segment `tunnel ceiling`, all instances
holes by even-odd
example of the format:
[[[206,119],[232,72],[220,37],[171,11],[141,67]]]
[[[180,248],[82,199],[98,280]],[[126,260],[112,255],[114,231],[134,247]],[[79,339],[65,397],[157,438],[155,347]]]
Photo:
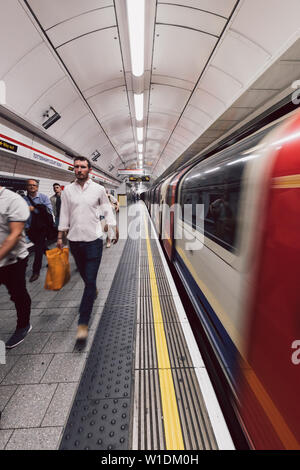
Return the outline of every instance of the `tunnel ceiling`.
[[[300,77],[299,28],[300,0],[172,0],[146,0],[145,15],[145,73],[138,79],[132,75],[126,4],[126,0],[1,0],[2,19],[0,37],[0,78],[6,85],[6,108],[41,129],[45,112],[51,105],[62,117],[47,130],[47,134],[76,152],[89,157],[97,150],[100,156],[94,165],[116,177],[118,168],[136,168],[138,155],[136,125],[144,127],[144,167],[155,179],[180,157],[185,159],[217,138],[259,106]],[[142,122],[136,122],[133,94],[144,92],[144,117]],[[270,68],[271,72],[266,79],[266,71]]]

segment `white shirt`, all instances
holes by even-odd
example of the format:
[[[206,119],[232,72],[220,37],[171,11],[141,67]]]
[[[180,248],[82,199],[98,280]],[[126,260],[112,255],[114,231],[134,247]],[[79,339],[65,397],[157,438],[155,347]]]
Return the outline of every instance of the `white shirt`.
[[[19,195],[5,188],[0,188],[0,246],[10,233],[10,222],[26,222],[30,214],[28,206],[25,200]],[[0,262],[0,267],[16,263],[18,259],[22,259],[28,256],[27,246],[25,238],[24,229],[20,238],[13,248]]]
[[[61,209],[58,230],[63,231],[69,230],[67,237],[70,241],[93,241],[102,236],[103,234],[99,217],[99,209],[103,212],[106,222],[109,226],[116,226],[116,220],[114,215],[104,187],[88,179],[83,188],[77,181],[65,187],[61,194]]]

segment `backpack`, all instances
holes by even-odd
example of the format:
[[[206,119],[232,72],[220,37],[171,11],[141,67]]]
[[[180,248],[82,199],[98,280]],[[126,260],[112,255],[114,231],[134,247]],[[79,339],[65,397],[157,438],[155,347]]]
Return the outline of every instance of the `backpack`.
[[[52,215],[48,211],[45,205],[41,204],[35,204],[32,199],[28,195],[28,198],[33,206],[38,210],[38,213],[34,212],[35,211],[31,212],[31,223],[29,229],[27,230],[27,234],[30,240],[35,244],[39,239],[44,238],[48,239],[50,241],[56,239],[57,235],[57,229],[54,224]]]

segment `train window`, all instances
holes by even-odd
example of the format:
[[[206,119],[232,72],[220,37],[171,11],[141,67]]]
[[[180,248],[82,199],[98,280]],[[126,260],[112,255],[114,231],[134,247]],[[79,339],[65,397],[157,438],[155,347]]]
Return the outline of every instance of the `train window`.
[[[183,185],[181,201],[183,216],[188,219],[184,221],[191,225],[196,229],[201,230],[204,221],[204,231],[205,235],[229,251],[235,251],[236,225],[236,219],[241,187],[241,180],[244,167],[244,163],[238,163],[231,166],[225,164],[202,172],[194,172],[192,184],[189,177]],[[204,204],[204,213],[196,212],[197,204]],[[187,211],[186,204],[192,205],[192,210],[188,215]]]
[[[204,235],[231,252],[235,252],[237,247],[237,217],[238,209],[241,193],[241,184],[246,161],[250,158],[255,158],[254,151],[256,145],[263,136],[259,133],[248,140],[237,145],[234,150],[229,148],[220,154],[203,161],[194,167],[187,175],[182,184],[181,195],[182,216],[185,222],[190,225],[195,229],[202,231],[204,226]],[[200,211],[196,212],[196,204],[204,204],[204,213]],[[184,207],[187,204],[192,205],[192,210]]]

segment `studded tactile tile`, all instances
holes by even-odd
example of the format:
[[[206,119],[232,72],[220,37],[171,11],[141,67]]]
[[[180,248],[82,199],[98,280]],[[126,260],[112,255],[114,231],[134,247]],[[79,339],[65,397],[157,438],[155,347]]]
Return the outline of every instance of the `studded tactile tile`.
[[[116,399],[89,400],[75,400],[70,416],[60,447],[61,450],[127,450],[129,445],[130,406],[130,399]]]
[[[139,258],[138,253],[138,241],[128,239],[111,287],[93,342],[89,355],[68,420],[60,446],[61,449],[108,449],[123,450],[128,449],[129,441],[130,414],[132,395],[134,336],[137,304],[137,280],[135,274],[138,269]]]

